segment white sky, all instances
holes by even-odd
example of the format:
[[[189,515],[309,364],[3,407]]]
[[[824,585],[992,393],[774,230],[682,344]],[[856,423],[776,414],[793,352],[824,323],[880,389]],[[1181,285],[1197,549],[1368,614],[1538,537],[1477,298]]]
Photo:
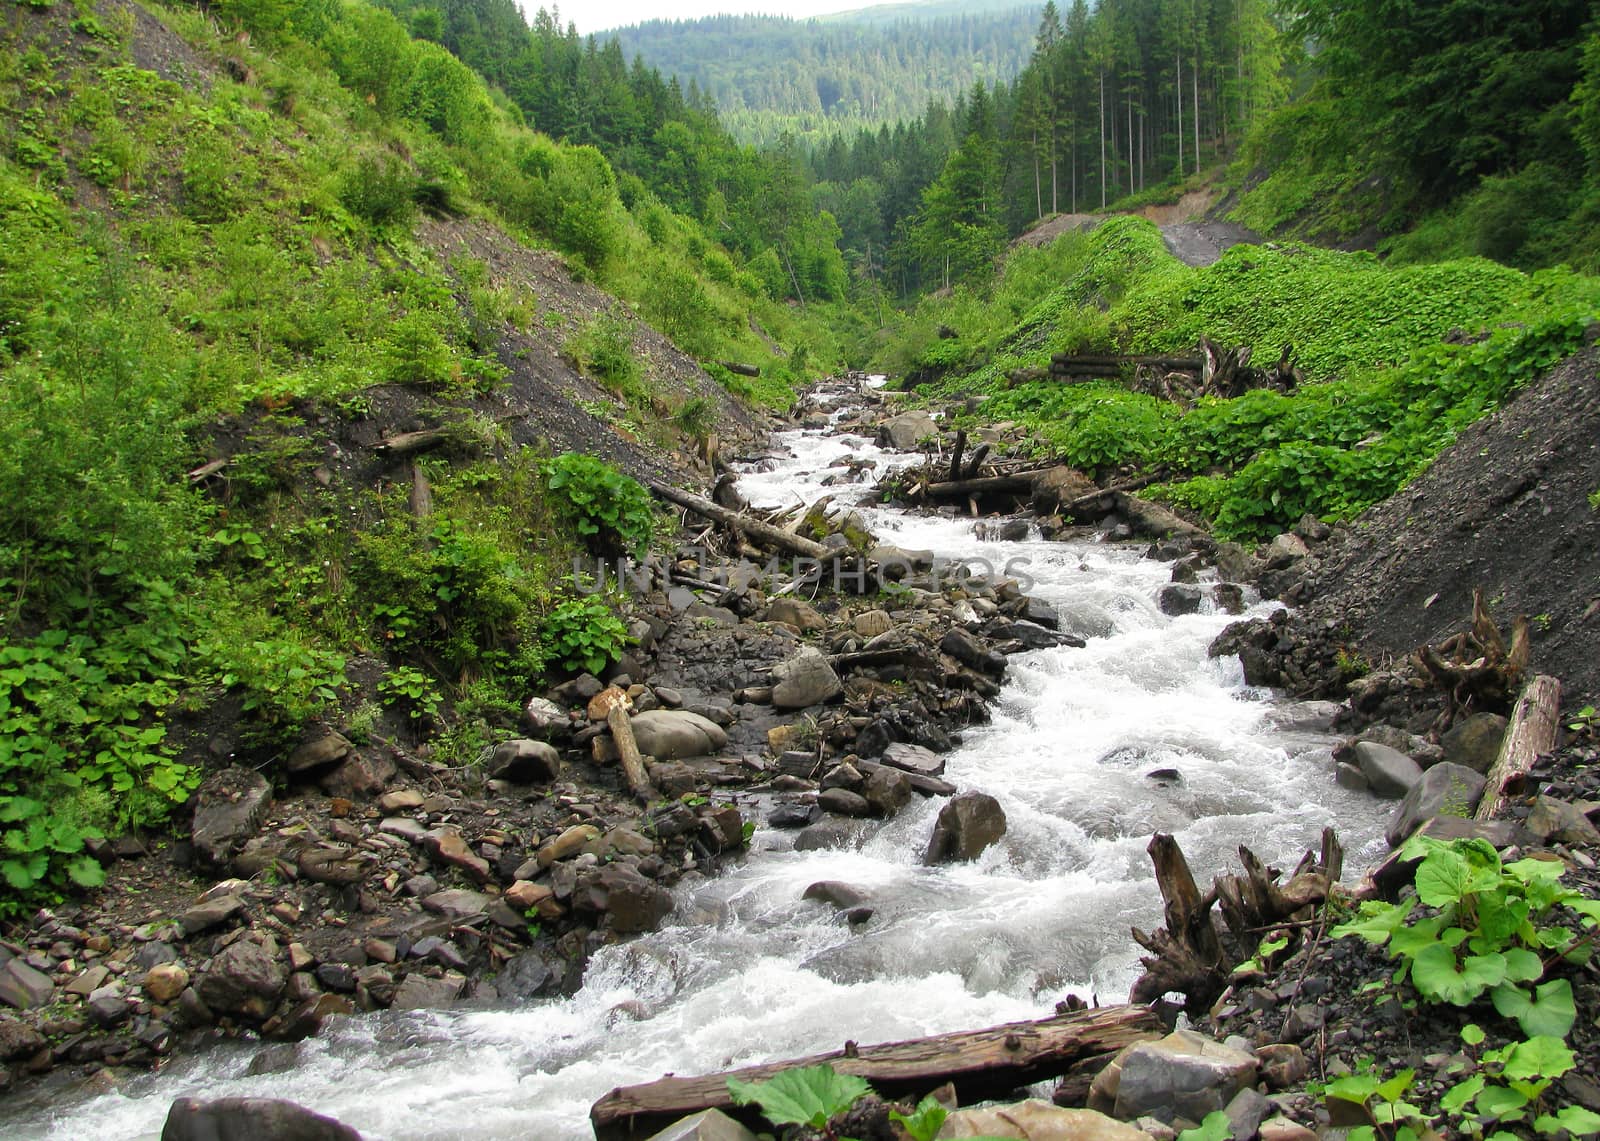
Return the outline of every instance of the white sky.
[[[541,8],[559,7],[561,26],[574,23],[583,35],[657,19],[693,19],[716,14],[732,13],[736,14],[755,13],[800,18],[867,7],[893,0],[570,0],[557,4],[544,0],[519,0],[530,17]]]

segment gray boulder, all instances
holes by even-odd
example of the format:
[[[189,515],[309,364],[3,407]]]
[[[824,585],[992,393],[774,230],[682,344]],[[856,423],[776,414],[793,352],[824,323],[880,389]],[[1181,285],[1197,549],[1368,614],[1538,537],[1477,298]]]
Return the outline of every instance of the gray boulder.
[[[843,816],[864,817],[871,814],[871,806],[866,798],[860,794],[840,786],[823,790],[818,796],[817,803],[825,811]]]
[[[756,1135],[738,1122],[716,1109],[709,1109],[683,1119],[650,1137],[646,1141],[757,1141]]]
[[[1486,774],[1497,757],[1507,726],[1507,719],[1497,714],[1482,712],[1471,715],[1457,723],[1443,735],[1440,741],[1444,760]]]
[[[1391,847],[1399,847],[1424,821],[1441,816],[1470,817],[1473,812],[1487,782],[1483,775],[1463,766],[1449,763],[1440,763],[1425,771],[1422,778],[1405,796],[1391,818],[1386,831],[1386,838]]]
[[[247,940],[241,940],[226,948],[215,956],[202,974],[195,989],[207,1007],[215,1012],[263,1020],[270,1014],[288,979],[285,967],[267,949]]]
[[[918,745],[894,741],[884,749],[881,760],[882,764],[916,775],[931,777],[941,776],[945,772],[946,764],[945,759],[926,748]]]
[[[495,747],[490,763],[490,776],[515,784],[540,784],[554,781],[560,776],[562,764],[558,749],[544,741],[521,738],[502,742]]]
[[[1177,1116],[1200,1122],[1210,1113],[1224,1110],[1241,1090],[1254,1082],[1258,1063],[1251,1054],[1190,1031],[1180,1030],[1158,1041],[1137,1044],[1122,1054],[1115,1092],[1115,1116],[1125,1120],[1148,1115],[1169,1122]]]
[[[1175,616],[1198,613],[1204,594],[1199,587],[1183,583],[1172,583],[1161,588],[1157,601],[1158,608],[1164,615]]]
[[[940,650],[962,664],[995,676],[1003,675],[1006,665],[1004,656],[990,649],[968,631],[960,628],[951,628],[940,641]]]
[[[265,1098],[235,1097],[205,1101],[186,1097],[173,1101],[161,1135],[161,1141],[317,1141],[361,1141],[361,1135],[351,1127],[286,1100]]]
[[[205,780],[196,794],[192,838],[197,854],[212,865],[221,866],[245,840],[255,835],[271,803],[271,787],[265,778],[252,769],[234,766],[216,772]]]
[[[640,753],[663,760],[700,756],[716,753],[727,745],[728,736],[723,728],[707,718],[687,710],[656,709],[629,718]]]
[[[922,862],[928,865],[974,859],[1003,836],[1006,828],[1006,816],[998,801],[991,795],[969,790],[956,796],[942,806]]]
[[[391,1006],[395,1010],[441,1009],[450,1007],[460,995],[466,984],[464,976],[452,971],[439,978],[434,978],[415,972],[407,975],[396,990]]]
[[[1388,799],[1401,799],[1422,779],[1423,770],[1411,757],[1391,747],[1371,741],[1357,741],[1352,750],[1355,761],[1367,781],[1369,789],[1377,796]]]
[[[897,415],[879,425],[877,440],[879,446],[904,451],[915,450],[921,440],[938,435],[938,425],[926,411],[914,410]]]
[[[873,814],[879,816],[893,816],[910,801],[914,791],[910,776],[892,767],[883,766],[876,769],[866,780],[859,792],[867,801]]]
[[[780,598],[771,603],[766,613],[765,620],[771,622],[779,622],[787,624],[803,631],[818,631],[827,629],[827,620],[814,608],[803,601],[791,598]]]
[[[48,976],[24,963],[21,959],[13,958],[0,967],[0,1000],[11,1006],[24,1010],[44,1005],[49,1002],[55,986]]]
[[[842,692],[843,686],[835,670],[821,654],[810,649],[773,667],[772,674],[776,683],[772,693],[772,704],[781,709],[800,709],[825,702]]]

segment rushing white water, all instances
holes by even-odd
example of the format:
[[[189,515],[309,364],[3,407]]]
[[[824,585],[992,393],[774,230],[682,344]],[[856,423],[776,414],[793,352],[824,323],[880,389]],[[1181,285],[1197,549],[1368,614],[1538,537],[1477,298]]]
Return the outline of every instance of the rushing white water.
[[[1276,729],[1270,694],[1245,688],[1236,660],[1208,660],[1205,648],[1230,618],[1209,611],[1170,619],[1153,602],[1171,568],[1111,543],[980,542],[970,521],[905,516],[867,508],[870,524],[885,542],[1021,568],[1072,629],[1091,635],[1087,648],[1044,650],[1013,658],[992,724],[967,731],[964,746],[949,757],[948,779],[998,796],[1009,820],[1007,835],[973,864],[926,868],[918,862],[939,802],[919,800],[886,825],[864,825],[859,848],[795,853],[792,834],[760,829],[749,858],[715,879],[682,886],[671,927],[596,955],[577,996],[508,1010],[389,1014],[334,1021],[320,1038],[300,1044],[297,1066],[286,1073],[246,1076],[254,1045],[224,1045],[98,1097],[0,1109],[0,1133],[13,1138],[156,1138],[173,1097],[284,1096],[349,1123],[371,1140],[587,1138],[589,1105],[612,1086],[835,1048],[846,1040],[883,1041],[1046,1014],[1069,991],[1119,1001],[1137,973],[1129,925],[1157,926],[1159,902],[1145,849],[1151,831],[1173,831],[1201,878],[1225,867],[1241,842],[1271,861],[1291,864],[1328,824],[1337,824],[1354,868],[1378,854],[1382,812],[1375,801],[1335,786],[1328,739]],[[740,486],[758,504],[816,499],[831,461],[849,454],[903,464],[856,438],[789,432],[781,442],[794,453]],[[842,880],[865,891],[876,914],[853,932],[826,904],[800,899],[807,884]],[[1154,769],[1177,769],[1179,780],[1149,780]]]

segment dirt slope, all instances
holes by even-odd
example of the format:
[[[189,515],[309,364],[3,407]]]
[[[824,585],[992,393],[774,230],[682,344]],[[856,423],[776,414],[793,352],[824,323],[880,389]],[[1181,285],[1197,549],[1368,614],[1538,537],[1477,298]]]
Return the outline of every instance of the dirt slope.
[[[1600,698],[1600,507],[1590,505],[1600,485],[1600,351],[1592,346],[1541,378],[1502,409],[1471,427],[1409,486],[1362,516],[1330,553],[1315,581],[1315,614],[1349,625],[1362,647],[1375,657],[1404,654],[1421,644],[1438,641],[1469,624],[1473,588],[1482,586],[1504,628],[1520,613],[1533,619],[1533,665],[1562,678],[1569,706]]]

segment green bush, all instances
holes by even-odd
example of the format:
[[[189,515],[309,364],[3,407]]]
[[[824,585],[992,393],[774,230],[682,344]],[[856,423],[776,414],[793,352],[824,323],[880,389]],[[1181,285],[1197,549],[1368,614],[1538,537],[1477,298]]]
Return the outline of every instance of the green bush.
[[[605,386],[631,400],[643,397],[643,369],[633,350],[633,330],[629,323],[609,314],[603,314],[596,317],[566,339],[563,349],[578,371],[601,381]]]
[[[541,631],[546,662],[572,672],[581,670],[597,674],[621,655],[630,641],[625,626],[605,602],[597,596],[585,596],[568,600],[558,605],[544,621]]]
[[[416,179],[405,163],[396,156],[389,154],[376,155],[368,154],[361,157],[355,166],[341,177],[338,192],[340,201],[351,213],[374,226],[405,225],[414,215]]]
[[[648,491],[636,481],[605,462],[584,454],[568,452],[549,460],[544,467],[548,488],[558,509],[572,521],[579,534],[586,537],[595,553],[605,556],[627,554],[640,558],[648,548],[654,529],[654,518]]]

